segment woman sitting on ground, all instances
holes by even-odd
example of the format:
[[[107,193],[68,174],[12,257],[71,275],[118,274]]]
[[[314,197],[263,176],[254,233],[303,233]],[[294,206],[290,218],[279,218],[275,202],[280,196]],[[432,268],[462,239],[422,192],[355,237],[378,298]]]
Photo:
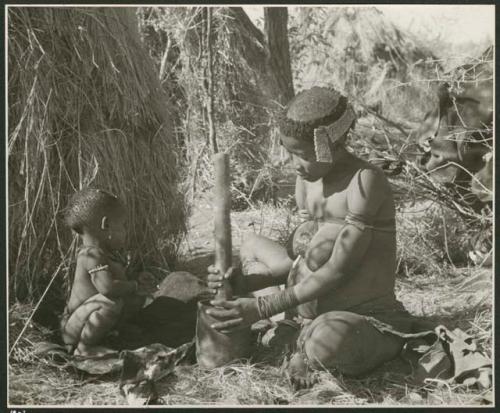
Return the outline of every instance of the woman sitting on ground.
[[[262,236],[253,235],[246,240],[240,250],[242,270],[229,272],[224,276],[232,278],[236,289],[247,292],[287,283],[287,289],[256,298],[241,298],[232,301],[214,300],[213,304],[222,308],[210,308],[211,314],[220,320],[214,327],[221,331],[227,332],[287,310],[288,317],[294,317],[301,329],[297,339],[297,351],[290,359],[289,370],[292,380],[300,386],[311,384],[309,369],[334,368],[347,375],[361,375],[397,356],[401,351],[404,341],[399,334],[409,331],[411,322],[408,314],[394,295],[396,260],[395,211],[392,191],[383,171],[350,153],[344,145],[347,136],[355,121],[355,115],[346,98],[333,89],[315,87],[298,94],[288,105],[280,123],[282,145],[292,154],[297,175],[296,188],[296,203],[305,220],[294,232],[288,248]],[[214,292],[221,285],[222,275],[211,267],[209,277],[209,286]]]

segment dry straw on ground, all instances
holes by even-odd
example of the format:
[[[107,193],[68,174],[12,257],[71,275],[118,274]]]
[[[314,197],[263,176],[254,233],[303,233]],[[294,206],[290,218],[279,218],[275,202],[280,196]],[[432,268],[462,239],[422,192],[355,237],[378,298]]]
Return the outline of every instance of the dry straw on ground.
[[[90,185],[109,190],[124,200],[129,210],[130,247],[139,248],[146,260],[164,264],[171,263],[175,257],[178,240],[184,229],[185,206],[177,184],[178,172],[170,109],[154,70],[154,65],[140,42],[133,8],[62,8],[10,7],[8,11],[8,70],[9,138],[8,142],[9,204],[9,270],[12,293],[18,298],[36,298],[62,260],[69,262],[70,231],[61,225],[60,214],[71,194],[83,186]]]

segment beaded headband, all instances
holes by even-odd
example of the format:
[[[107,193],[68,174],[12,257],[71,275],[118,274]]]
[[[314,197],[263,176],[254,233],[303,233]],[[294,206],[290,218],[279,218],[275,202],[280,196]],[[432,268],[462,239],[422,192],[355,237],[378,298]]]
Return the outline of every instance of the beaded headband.
[[[354,111],[349,104],[340,118],[333,123],[327,126],[320,126],[314,129],[314,146],[316,161],[319,162],[323,162],[332,163],[332,154],[329,143],[334,143],[346,134],[356,118]]]

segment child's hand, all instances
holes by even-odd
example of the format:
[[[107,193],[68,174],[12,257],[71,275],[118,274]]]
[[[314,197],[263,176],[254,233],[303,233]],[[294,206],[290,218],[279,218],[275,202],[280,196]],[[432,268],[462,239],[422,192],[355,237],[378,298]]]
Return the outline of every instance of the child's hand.
[[[141,284],[138,283],[137,292],[136,290],[136,295],[143,296],[152,296],[157,290],[157,288],[155,287],[148,286]]]
[[[152,294],[158,290],[158,286],[155,277],[149,272],[144,271],[138,274],[137,280],[138,284],[138,288],[137,295],[148,295]]]
[[[153,291],[151,288],[146,288],[143,286],[139,285],[136,292],[136,295],[141,296],[147,296],[149,297],[153,295],[156,290]]]
[[[137,278],[137,281],[142,284],[152,284],[156,285],[156,280],[154,276],[149,272],[145,271],[141,271],[143,272],[140,272]]]

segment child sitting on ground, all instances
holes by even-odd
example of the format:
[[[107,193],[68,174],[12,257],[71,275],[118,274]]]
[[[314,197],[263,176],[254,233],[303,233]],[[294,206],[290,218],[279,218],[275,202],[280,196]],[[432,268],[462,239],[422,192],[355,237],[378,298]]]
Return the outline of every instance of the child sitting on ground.
[[[113,256],[113,252],[125,246],[126,236],[126,209],[116,196],[102,190],[89,188],[77,192],[71,199],[65,215],[65,223],[80,236],[83,245],[78,252],[75,275],[70,296],[61,321],[62,338],[71,354],[86,356],[97,356],[113,351],[99,345],[125,313],[138,311],[144,303],[147,296],[153,293],[157,288],[152,276],[146,272],[135,281],[127,280],[125,265]]]

